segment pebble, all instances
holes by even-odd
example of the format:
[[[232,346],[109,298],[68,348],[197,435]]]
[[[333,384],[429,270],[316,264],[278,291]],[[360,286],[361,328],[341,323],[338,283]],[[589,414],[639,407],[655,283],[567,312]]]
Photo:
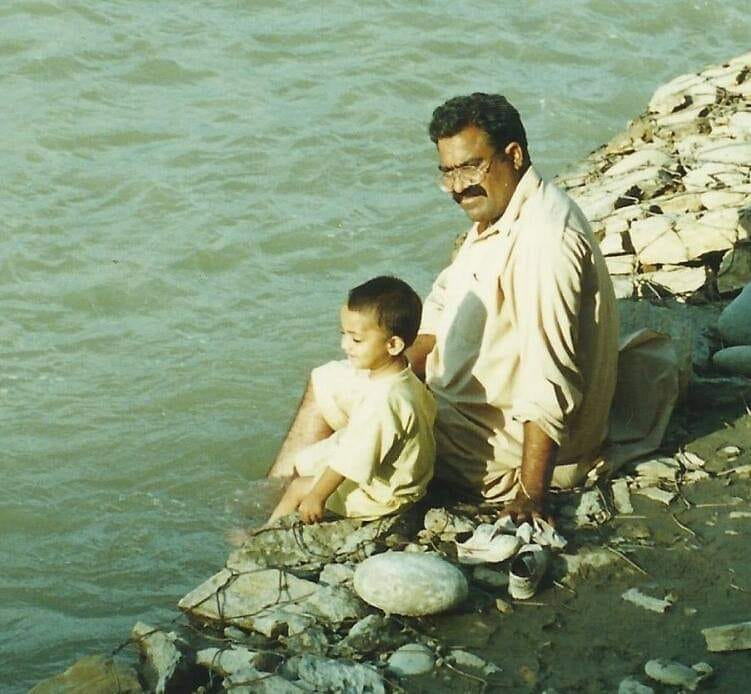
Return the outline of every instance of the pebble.
[[[426,646],[420,643],[411,643],[403,646],[395,651],[388,659],[387,669],[392,673],[398,676],[412,676],[426,674],[432,671],[435,665],[435,657],[430,649]]]

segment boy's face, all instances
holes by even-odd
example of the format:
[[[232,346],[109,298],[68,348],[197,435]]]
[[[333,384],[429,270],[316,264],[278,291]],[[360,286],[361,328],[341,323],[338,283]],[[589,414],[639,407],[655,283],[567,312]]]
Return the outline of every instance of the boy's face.
[[[401,338],[390,336],[378,325],[375,315],[372,311],[359,312],[350,310],[345,303],[341,310],[341,347],[354,367],[360,369],[375,370],[388,365],[400,354],[404,347]]]

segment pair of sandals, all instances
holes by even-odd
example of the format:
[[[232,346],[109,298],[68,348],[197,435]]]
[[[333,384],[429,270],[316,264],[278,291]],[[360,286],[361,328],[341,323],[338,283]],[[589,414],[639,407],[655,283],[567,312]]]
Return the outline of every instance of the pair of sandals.
[[[509,568],[509,578],[508,591],[512,598],[522,600],[532,598],[547,568],[551,549],[559,550],[565,548],[567,540],[543,519],[535,519],[532,524],[524,523],[517,527],[509,516],[503,516],[493,524],[481,524],[476,527],[471,537],[465,541],[456,543],[458,562],[465,564],[498,563],[514,557]]]

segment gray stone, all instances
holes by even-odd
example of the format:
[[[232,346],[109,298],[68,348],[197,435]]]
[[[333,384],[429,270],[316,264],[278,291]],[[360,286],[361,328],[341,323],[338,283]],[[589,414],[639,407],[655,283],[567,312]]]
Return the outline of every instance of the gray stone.
[[[723,311],[718,320],[718,328],[724,342],[728,345],[751,345],[751,282],[744,289]]]
[[[751,377],[751,345],[742,345],[725,348],[715,353],[712,358],[713,364],[720,370],[732,374],[742,376]]]
[[[722,294],[740,289],[751,281],[751,244],[745,243],[738,245],[734,248],[730,250],[723,256],[717,276],[717,281],[718,291]]]
[[[259,569],[240,574],[224,569],[183,598],[178,604],[180,608],[199,618],[226,623],[258,631],[272,638],[283,633],[291,634],[298,633],[306,628],[318,618],[334,623],[362,617],[366,608],[347,588],[321,585],[275,569]]]
[[[373,522],[365,522],[349,519],[305,525],[297,525],[294,530],[295,517],[281,519],[279,527],[261,528],[252,535],[241,548],[232,553],[227,562],[227,568],[245,572],[249,567],[272,568],[304,568],[316,571],[331,562],[358,561],[372,554],[375,548],[375,540],[389,534],[400,521],[398,515]]]
[[[654,689],[648,686],[643,684],[633,677],[628,677],[620,682],[618,690],[618,694],[654,694]]]
[[[394,652],[388,659],[387,669],[392,673],[398,676],[411,676],[427,674],[432,671],[435,665],[435,657],[430,649],[422,643],[411,643],[403,646]]]
[[[472,532],[474,529],[474,525],[468,518],[454,514],[443,508],[432,508],[427,511],[424,520],[424,529],[435,535],[443,535],[448,534],[453,535],[464,532]]]
[[[489,663],[473,653],[460,649],[452,649],[449,654],[449,658],[454,665],[461,669],[477,672],[487,676],[500,672],[502,670],[493,663]]]
[[[688,394],[688,400],[693,406],[705,408],[709,406],[718,406],[741,403],[751,398],[751,379],[740,376],[731,376],[713,377],[694,375],[689,385]]]
[[[159,694],[164,694],[170,684],[171,691],[177,691],[179,684],[174,680],[175,674],[182,660],[182,654],[176,645],[180,640],[174,632],[166,633],[142,622],[137,622],[131,631],[131,635],[145,660],[147,664],[146,673],[149,688]]]
[[[663,215],[656,215],[632,223],[628,232],[635,251],[641,262],[646,264],[679,263],[689,260],[685,245],[673,229],[673,223],[671,219]]]
[[[465,576],[459,569],[435,554],[422,554],[399,552],[389,552],[366,559],[356,570],[354,584],[357,594],[366,602],[388,613],[416,616],[438,613],[451,609],[461,603],[469,593]]]
[[[225,678],[223,682],[224,689],[241,694],[296,694],[304,690],[276,674],[270,673],[265,667],[266,656],[262,654],[242,648],[235,647],[230,649],[209,648],[201,650],[196,653],[196,662],[201,665]],[[180,691],[188,691],[187,688]]]
[[[325,655],[329,649],[330,645],[322,626],[315,624],[302,631],[287,637],[285,640],[286,647],[288,652],[297,653],[309,653],[321,655]]]
[[[349,694],[385,694],[385,686],[382,678],[376,670],[369,666],[312,655],[305,655],[292,658],[287,661],[284,668],[285,675],[299,679],[304,684],[313,687],[314,691],[327,692],[343,692]]]
[[[666,291],[670,295],[680,296],[693,294],[703,287],[706,281],[706,271],[703,266],[693,267],[678,265],[666,265],[657,271],[643,273],[638,277],[642,283],[649,283],[660,295]],[[643,295],[649,297],[653,294],[644,290]]]
[[[355,565],[351,563],[345,563],[341,564],[327,564],[323,569],[319,577],[319,583],[333,586],[350,583],[354,577]]]
[[[340,655],[367,654],[377,651],[389,651],[404,644],[407,638],[396,622],[381,613],[369,615],[360,620],[352,626],[347,635],[336,647],[336,653]]]

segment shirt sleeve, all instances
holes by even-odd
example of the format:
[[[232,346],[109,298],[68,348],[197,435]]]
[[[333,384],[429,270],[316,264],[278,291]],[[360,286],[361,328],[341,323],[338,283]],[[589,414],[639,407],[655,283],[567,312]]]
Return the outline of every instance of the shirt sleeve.
[[[379,466],[389,455],[404,437],[405,429],[397,411],[392,408],[388,398],[379,397],[365,399],[353,412],[345,429],[340,431],[327,464],[333,470],[360,485],[366,485],[371,482]]]
[[[438,326],[446,301],[446,290],[448,275],[451,268],[449,264],[438,276],[434,282],[430,292],[423,303],[421,323],[418,333],[423,334],[436,335]]]
[[[537,243],[528,241],[522,249],[512,277],[511,297],[518,326],[520,345],[520,377],[513,397],[512,416],[519,422],[533,421],[559,446],[566,437],[568,422],[581,403],[583,391],[583,377],[577,361],[578,327],[585,268],[592,255],[584,237],[567,228],[558,237],[537,236]]]

